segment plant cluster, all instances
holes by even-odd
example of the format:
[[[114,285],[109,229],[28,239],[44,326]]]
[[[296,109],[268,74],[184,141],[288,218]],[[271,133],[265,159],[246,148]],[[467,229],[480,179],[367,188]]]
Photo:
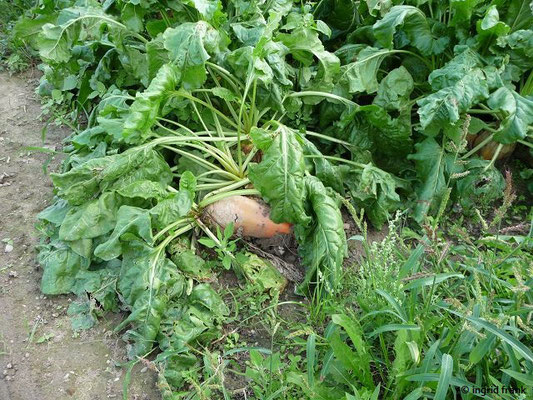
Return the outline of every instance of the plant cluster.
[[[43,73],[38,90],[50,110],[58,106],[70,118],[74,133],[68,138],[62,172],[51,174],[57,197],[54,204],[39,215],[43,240],[38,258],[44,269],[42,289],[46,294],[74,293],[87,300],[72,307],[78,328],[92,325],[97,310],[127,310],[128,316],[117,329],[130,344],[130,356],[144,357],[159,348],[155,359],[163,392],[168,399],[188,396],[179,391],[186,383],[197,388],[199,376],[192,373],[199,364],[206,368],[205,382],[220,381],[217,357],[199,356],[198,348],[215,341],[230,310],[208,280],[211,265],[201,258],[201,250],[212,247],[223,268],[234,268],[240,275],[269,289],[283,286],[258,257],[245,252],[238,253],[230,231],[215,233],[205,213],[212,204],[237,196],[258,196],[269,204],[273,223],[292,223],[306,274],[296,292],[314,295],[315,304],[342,293],[343,260],[348,247],[339,206],[362,209],[375,227],[381,228],[399,207],[405,208],[414,223],[423,224],[434,214],[438,222],[450,197],[467,209],[504,190],[505,182],[494,163],[518,146],[530,150],[533,118],[533,16],[530,4],[521,0],[381,1],[323,0],[319,2],[215,0],[77,0],[40,0],[13,28],[16,40],[39,51]],[[307,394],[362,396],[342,385],[357,377],[367,394],[398,383],[379,369],[391,363],[385,354],[372,361],[351,314],[334,315],[325,339],[334,341],[337,351],[327,353],[338,383],[345,370],[349,379],[336,389],[326,384],[320,391],[308,390],[326,377],[315,378],[315,335],[308,339]],[[426,307],[433,306],[433,296],[423,291],[451,277],[446,273],[417,287],[398,285],[375,304],[412,305],[422,296]],[[397,312],[400,320],[368,337],[380,337],[382,350],[387,350],[382,333],[400,331],[399,346],[412,341],[421,349],[424,343],[414,336],[416,308]],[[436,398],[445,398],[454,356],[435,358],[436,346],[422,374],[442,361],[445,383],[438,384]],[[358,280],[364,293],[380,293],[373,285],[388,276],[386,268],[379,279],[366,279],[373,269],[369,263]],[[332,363],[349,346],[341,328],[348,334],[359,358]],[[531,355],[519,347],[517,363]],[[393,258],[392,241],[381,256]],[[472,318],[489,332],[478,312]],[[398,359],[407,357],[406,348],[398,349]]]

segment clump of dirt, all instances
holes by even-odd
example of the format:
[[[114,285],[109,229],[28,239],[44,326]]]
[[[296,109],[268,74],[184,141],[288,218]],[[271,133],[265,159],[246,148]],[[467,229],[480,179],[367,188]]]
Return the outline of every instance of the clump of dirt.
[[[73,298],[69,296],[44,297],[39,290],[41,271],[36,262],[35,246],[39,241],[34,227],[36,214],[49,204],[53,196],[50,178],[44,174],[42,165],[51,155],[27,150],[28,147],[44,147],[51,150],[61,150],[61,140],[69,134],[68,130],[50,125],[44,144],[41,140],[41,133],[44,123],[38,119],[42,109],[33,92],[38,80],[31,71],[22,77],[13,77],[0,72],[0,206],[1,216],[0,239],[0,400],[54,400],[58,399],[99,400],[121,398],[125,370],[118,365],[126,360],[124,343],[112,330],[118,323],[119,316],[111,314],[90,331],[77,333],[72,330],[66,311]],[[139,365],[134,369],[128,399],[151,400],[160,398],[153,372]],[[59,159],[53,159],[50,168],[57,167]]]

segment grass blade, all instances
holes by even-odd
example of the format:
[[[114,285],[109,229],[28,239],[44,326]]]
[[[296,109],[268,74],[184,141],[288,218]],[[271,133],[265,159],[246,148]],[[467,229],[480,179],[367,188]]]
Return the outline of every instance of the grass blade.
[[[460,279],[464,279],[464,275],[457,273],[442,273],[417,279],[410,282],[404,286],[404,290],[410,290],[418,288],[425,286],[429,286],[434,284],[438,284],[448,279],[456,277]]]
[[[380,327],[373,331],[369,336],[369,337],[373,337],[381,333],[400,330],[401,329],[412,330],[419,331],[420,327],[416,325],[404,324],[388,324]]]
[[[533,374],[526,374],[518,372],[513,370],[507,369],[502,369],[503,372],[510,376],[517,381],[529,387],[533,387]]]
[[[453,359],[450,355],[445,353],[442,357],[440,378],[439,379],[435,395],[434,400],[445,400],[448,392],[453,371]]]
[[[308,337],[306,350],[307,354],[307,363],[308,383],[310,387],[314,387],[314,374],[315,356],[316,346],[315,348],[316,340],[316,335],[313,333]]]

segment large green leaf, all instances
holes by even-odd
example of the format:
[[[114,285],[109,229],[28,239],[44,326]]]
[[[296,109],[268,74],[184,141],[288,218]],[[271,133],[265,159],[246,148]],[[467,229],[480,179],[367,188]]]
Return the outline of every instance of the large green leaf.
[[[284,44],[295,59],[299,61],[305,66],[311,66],[313,63],[313,56],[319,60],[320,66],[313,87],[322,89],[331,88],[333,84],[333,79],[340,69],[340,61],[335,55],[325,50],[324,46],[319,38],[316,25],[313,29],[307,15],[293,13],[288,16],[287,24],[283,28],[292,31],[288,34],[282,33],[275,38]]]
[[[351,194],[359,205],[364,208],[368,216],[372,223],[377,229],[381,229],[384,223],[388,220],[390,213],[398,207],[400,199],[396,191],[396,184],[392,176],[386,172],[370,164],[366,164],[359,176],[355,177],[349,185],[351,189]]]
[[[301,294],[309,291],[311,285],[320,284],[328,292],[334,292],[341,285],[342,265],[347,248],[342,216],[335,200],[330,197],[324,185],[316,177],[308,176],[304,179],[311,212],[314,218],[308,228],[301,225],[296,227],[296,231],[303,263],[306,267],[306,274],[304,280],[297,289]]]
[[[487,9],[486,13],[483,19],[477,21],[477,27],[478,35],[477,39],[481,46],[488,46],[493,42],[495,38],[506,35],[511,29],[506,23],[500,20],[499,13],[495,4]]]
[[[123,247],[123,260],[117,285],[126,304],[130,308],[131,314],[115,329],[120,330],[127,326],[132,328],[126,332],[125,338],[134,342],[129,352],[131,356],[145,354],[150,351],[159,332],[163,315],[171,299],[181,297],[185,289],[185,281],[174,264],[158,251],[135,237],[129,237],[128,245]]]
[[[259,190],[264,200],[268,202],[271,207],[271,217],[274,222],[287,222],[305,224],[309,223],[309,218],[306,214],[304,208],[305,191],[304,178],[305,171],[304,154],[302,146],[302,140],[297,132],[285,126],[280,124],[273,134],[274,138],[264,151],[262,161],[258,164],[251,164],[249,168],[249,176],[255,188]]]
[[[112,230],[116,224],[117,212],[120,205],[120,201],[114,192],[107,192],[98,198],[87,203],[79,207],[72,208],[66,215],[59,230],[59,238],[62,240],[75,241],[81,239],[86,239],[95,238],[105,234]]]
[[[330,163],[330,161],[323,157],[322,154],[312,142],[304,138],[304,150],[306,154],[313,156],[310,160],[314,167],[314,175],[319,178],[324,185],[333,189],[339,193],[344,194],[343,177],[344,172],[347,168],[347,166],[335,166]]]
[[[169,224],[186,215],[191,209],[193,202],[193,197],[191,192],[187,190],[181,190],[177,193],[173,194],[161,201],[154,207],[149,212],[156,217],[155,226],[162,228]]]
[[[451,26],[456,26],[469,25],[472,14],[476,12],[478,4],[484,0],[450,0],[450,9],[453,13],[450,23]]]
[[[453,155],[448,153],[432,138],[426,138],[425,140],[415,145],[417,152],[407,158],[414,160],[418,178],[420,182],[416,190],[417,194],[416,204],[414,210],[414,217],[418,222],[422,222],[430,210],[439,205],[440,200],[444,194],[447,188],[446,181],[447,175],[453,162]]]
[[[399,28],[403,31],[413,46],[420,50],[422,54],[426,55],[439,54],[443,52],[450,39],[446,37],[434,38],[429,24],[424,13],[420,9],[413,6],[402,5],[392,7],[388,13],[380,20],[373,25],[374,36],[383,47],[390,49],[393,47],[393,37]]]
[[[128,142],[137,142],[149,135],[151,128],[159,115],[161,105],[167,98],[170,92],[176,89],[181,77],[181,71],[174,65],[170,63],[164,65],[160,68],[148,87],[145,91],[137,94],[135,100],[131,106],[123,127],[123,133],[124,139]]]
[[[386,110],[399,110],[406,107],[411,93],[414,87],[414,83],[412,77],[405,67],[401,66],[401,67],[394,69],[386,75],[386,76],[379,84],[376,97],[374,99],[373,103],[382,107]]]
[[[495,136],[495,140],[504,143],[512,143],[519,139],[523,139],[528,135],[528,130],[533,123],[533,100],[529,97],[523,97],[514,91],[505,87],[501,87],[489,97],[488,104],[491,109],[501,111],[505,114],[505,118],[502,122]]]
[[[168,165],[156,151],[148,147],[132,148],[120,154],[93,159],[81,164],[62,174],[51,174],[52,181],[58,190],[59,197],[66,199],[71,205],[79,205],[91,199],[100,192],[124,188],[138,180],[152,180],[166,186],[172,181],[172,174]]]
[[[41,291],[45,294],[65,294],[70,292],[75,285],[78,271],[89,268],[89,260],[82,257],[75,253],[62,242],[56,241],[41,249],[38,260],[43,267],[43,276],[41,282]]]
[[[335,90],[338,94],[343,95],[358,93],[362,92],[373,93],[377,91],[378,87],[377,74],[381,64],[388,55],[394,54],[394,50],[383,49],[379,49],[371,47],[367,47],[358,53],[356,61],[352,62],[341,67],[341,73]]]
[[[215,30],[207,23],[203,21],[193,23],[184,23],[175,28],[168,28],[163,35],[164,43],[165,48],[169,51],[171,60],[177,67],[181,75],[181,80],[185,89],[195,89],[201,86],[205,82],[206,78],[205,63],[210,57],[206,47],[210,47],[212,51],[217,49],[220,43],[219,33]]]
[[[151,244],[152,240],[151,219],[148,211],[140,208],[128,206],[122,206],[118,211],[116,218],[117,222],[111,235],[107,241],[97,246],[94,252],[95,256],[107,261],[119,257],[122,252],[122,246],[120,240],[121,236],[127,233],[132,234],[140,238],[144,239],[147,243]]]
[[[488,98],[489,94],[489,85],[487,79],[487,75],[480,69],[475,69],[465,75],[452,86],[446,87],[418,101],[419,108],[418,112],[423,130],[424,134],[431,136],[436,135],[440,129],[448,127],[458,122],[461,114],[482,100]]]
[[[533,64],[533,32],[532,28],[527,30],[519,30],[508,35],[497,38],[497,45],[504,48],[506,54],[509,54],[510,58],[510,62],[509,67],[518,68],[520,72],[524,72],[531,68]]]

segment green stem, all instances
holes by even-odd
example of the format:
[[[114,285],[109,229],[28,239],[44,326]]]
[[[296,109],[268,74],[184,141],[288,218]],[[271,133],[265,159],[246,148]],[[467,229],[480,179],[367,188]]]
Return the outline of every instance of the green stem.
[[[533,149],[533,144],[523,140],[517,140],[517,142],[530,148]]]
[[[532,94],[533,94],[533,70],[532,70],[529,75],[524,85],[520,91],[521,96],[528,96]]]
[[[493,114],[496,112],[492,110],[488,110],[482,109],[484,110],[474,109],[471,109],[467,110],[467,113],[472,114]]]
[[[214,112],[218,114],[220,117],[234,128],[237,129],[238,125],[221,112],[207,103],[195,97],[184,91],[179,90],[181,91],[175,91],[171,92],[171,95],[173,95],[177,97],[183,97],[188,99],[196,103],[200,104]]]
[[[312,91],[304,91],[300,92],[295,92],[288,95],[285,97],[297,97],[318,96],[328,98],[339,101],[345,104],[352,106],[358,106],[357,103],[337,95],[330,93],[326,92]]]
[[[247,156],[242,166],[243,172],[246,171],[248,165],[252,160],[255,155],[258,151],[258,149],[254,147]]]
[[[191,222],[195,220],[189,217],[185,217],[185,218],[178,219],[178,220],[168,225],[160,231],[153,237],[154,243],[163,235],[170,230],[175,228],[183,224],[186,224]]]
[[[355,166],[359,168],[364,168],[368,165],[366,164],[358,163],[353,161],[344,159],[339,157],[322,155],[306,155],[303,157],[308,158],[323,158],[345,163]]]
[[[349,143],[345,141],[339,139],[333,138],[329,136],[321,134],[307,130],[305,134],[311,136],[315,137],[332,142],[344,145],[345,146],[351,147],[353,146]]]
[[[232,191],[241,187],[245,186],[250,183],[250,180],[247,178],[228,185],[226,182],[226,186],[223,187],[217,190],[211,192],[206,195],[203,200],[204,200],[213,196],[215,196],[221,193]]]
[[[231,175],[233,176],[233,174],[223,170],[214,164],[213,164],[208,161],[188,152],[173,147],[167,146],[161,146],[163,147],[174,152],[183,156],[190,159],[198,164],[199,164],[212,170],[215,170],[221,172],[226,172]]]
[[[201,184],[197,185],[196,190],[200,191],[203,190],[208,190],[217,189],[222,187],[226,187],[228,184],[228,182],[227,181],[223,181],[219,183],[211,183]]]
[[[229,142],[235,142],[237,138],[225,137],[216,137],[184,136],[177,136],[165,136],[159,137],[148,143],[147,142],[147,146],[154,147],[160,145],[184,144],[188,144],[190,142],[206,143],[207,142],[218,142],[222,141]]]
[[[210,204],[214,203],[225,198],[226,198],[238,195],[244,195],[242,196],[251,195],[256,195],[256,196],[260,195],[260,191],[253,189],[243,189],[227,192],[221,193],[210,197],[207,199],[203,199],[199,204],[199,208],[203,208]]]
[[[225,78],[228,83],[234,88],[236,93],[240,92],[238,88],[240,85],[241,89],[243,86],[241,82],[236,78],[228,71],[222,67],[218,65],[211,62],[206,62],[206,65],[214,69],[224,78]]]
[[[495,133],[490,134],[490,135],[477,145],[471,150],[461,157],[461,160],[467,159],[469,157],[473,154],[474,154],[492,140],[495,134]]]

